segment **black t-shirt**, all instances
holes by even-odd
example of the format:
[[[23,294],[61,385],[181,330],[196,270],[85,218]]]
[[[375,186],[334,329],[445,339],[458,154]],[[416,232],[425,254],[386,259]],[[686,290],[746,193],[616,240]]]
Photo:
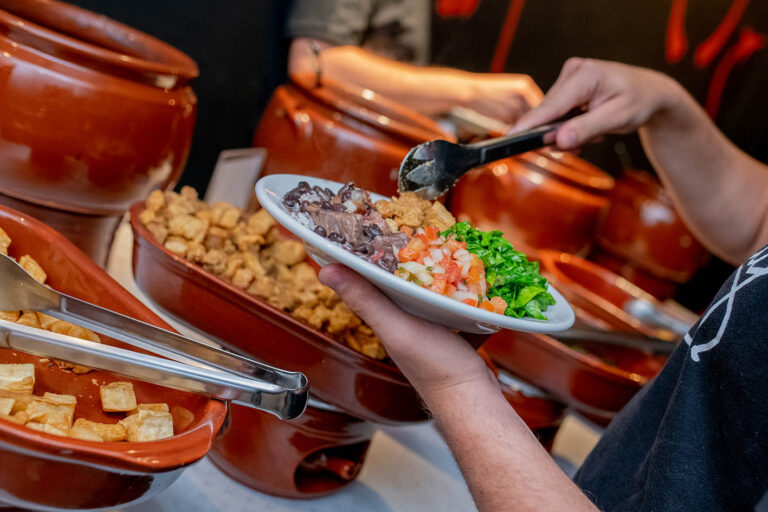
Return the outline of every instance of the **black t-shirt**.
[[[767,245],[735,271],[721,289],[708,309],[671,357],[662,372],[633,399],[613,421],[576,476],[575,481],[602,511],[661,511],[768,510],[768,331],[768,249]]]

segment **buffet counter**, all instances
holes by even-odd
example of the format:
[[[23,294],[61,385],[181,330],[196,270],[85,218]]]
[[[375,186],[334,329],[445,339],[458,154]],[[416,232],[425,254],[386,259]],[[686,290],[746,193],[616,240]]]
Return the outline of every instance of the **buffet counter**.
[[[460,473],[447,446],[431,423],[399,427],[379,427],[374,436],[359,478],[347,487],[329,496],[310,500],[291,500],[273,497],[242,486],[225,475],[206,458],[190,468],[165,492],[150,500],[122,510],[163,511],[167,510],[206,511],[291,511],[296,510],[329,511],[364,510],[379,511],[399,511],[420,510],[459,511],[474,510],[474,504]],[[200,333],[170,318],[149,301],[135,284],[132,272],[132,233],[128,222],[123,222],[118,229],[111,251],[107,269],[113,278],[183,334],[211,343]],[[577,416],[571,415],[565,419],[555,439],[552,453],[564,470],[571,474],[581,463],[599,438],[599,429]]]

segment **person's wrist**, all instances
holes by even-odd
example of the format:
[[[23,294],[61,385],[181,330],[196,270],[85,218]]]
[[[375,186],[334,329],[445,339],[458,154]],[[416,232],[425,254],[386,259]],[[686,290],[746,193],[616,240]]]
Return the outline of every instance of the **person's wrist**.
[[[677,124],[685,120],[685,114],[689,107],[687,105],[689,97],[683,86],[670,77],[662,73],[654,72],[657,76],[657,93],[653,107],[647,123],[649,125],[667,125],[671,123]]]
[[[500,386],[498,381],[490,370],[486,367],[482,371],[474,372],[456,379],[440,379],[422,383],[416,387],[426,405],[434,415],[439,415],[442,411],[455,409],[457,401],[462,402],[466,397],[479,396],[487,396],[500,393]]]

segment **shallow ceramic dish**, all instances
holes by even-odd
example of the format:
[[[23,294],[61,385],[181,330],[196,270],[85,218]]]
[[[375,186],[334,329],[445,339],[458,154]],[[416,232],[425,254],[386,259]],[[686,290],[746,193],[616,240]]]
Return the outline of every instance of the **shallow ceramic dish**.
[[[0,419],[0,501],[19,507],[39,509],[99,509],[123,506],[144,500],[165,489],[179,477],[183,468],[203,457],[208,451],[225,417],[226,408],[223,403],[197,395],[169,389],[133,380],[138,401],[143,403],[162,402],[187,408],[196,416],[193,424],[184,432],[171,438],[145,443],[111,442],[97,443],[44,434]],[[48,283],[57,290],[166,329],[171,328],[112,279],[57,232],[28,216],[0,206],[0,225],[12,239],[11,256],[32,255],[48,273]],[[78,396],[76,416],[103,422],[114,422],[116,418],[102,411],[96,385],[124,379],[100,370],[78,375],[47,364],[38,357],[9,350],[0,350],[0,362],[31,362],[36,364],[35,394],[50,391]],[[103,342],[125,348],[131,347],[101,336]]]
[[[180,320],[221,341],[224,345],[277,367],[302,371],[309,380],[313,395],[353,416],[380,423],[395,424],[423,421],[428,419],[418,395],[395,365],[374,359],[355,351],[326,334],[307,325],[252,295],[207,272],[200,267],[172,253],[155,240],[138,219],[144,204],[136,204],[131,209],[131,223],[134,237],[133,266],[134,277],[139,288],[159,307]]]
[[[461,303],[408,282],[349,252],[335,243],[315,233],[297,221],[282,205],[282,197],[302,181],[306,181],[311,185],[338,191],[344,184],[332,181],[296,175],[272,175],[260,179],[256,185],[256,195],[261,205],[282,225],[305,242],[309,254],[321,266],[331,263],[341,263],[364,276],[403,309],[415,315],[462,332],[484,334],[493,333],[503,329],[531,332],[558,332],[568,329],[574,322],[573,311],[561,294],[550,285],[549,291],[557,302],[544,311],[549,320],[519,319],[490,312]],[[370,194],[373,201],[388,198],[375,194]]]

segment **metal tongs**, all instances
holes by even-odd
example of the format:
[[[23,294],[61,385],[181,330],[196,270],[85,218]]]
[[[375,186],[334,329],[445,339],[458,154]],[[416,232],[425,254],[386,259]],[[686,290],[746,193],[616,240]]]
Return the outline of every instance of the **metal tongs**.
[[[309,385],[303,373],[285,371],[168,331],[58,292],[38,282],[10,257],[0,254],[0,310],[33,310],[92,329],[97,332],[137,347],[160,352],[172,360],[88,341],[6,321],[0,320],[0,347],[71,362],[172,388],[201,394],[256,408],[273,414],[282,419],[299,417],[306,409]]]
[[[567,120],[583,113],[584,109],[579,108],[571,111],[554,122],[511,135],[469,144],[457,144],[442,140],[432,140],[414,147],[410,150],[401,164],[398,175],[398,189],[400,193],[413,192],[425,199],[434,200],[449,191],[463,174],[476,167],[484,164],[544,147],[554,143],[556,130]]]

